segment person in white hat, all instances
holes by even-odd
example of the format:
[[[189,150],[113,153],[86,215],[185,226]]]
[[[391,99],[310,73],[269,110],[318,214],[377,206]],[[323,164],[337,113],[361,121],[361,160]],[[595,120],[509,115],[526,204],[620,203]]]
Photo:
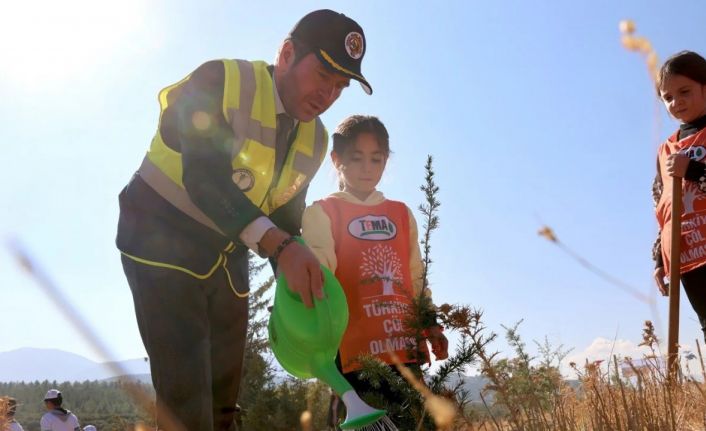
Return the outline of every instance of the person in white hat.
[[[97,428],[93,425],[86,425],[83,429],[83,431],[97,431]]]
[[[46,394],[44,398],[45,407],[48,412],[43,415],[40,422],[41,431],[82,431],[78,419],[74,414],[62,407],[63,399],[61,392],[56,389],[50,389]]]

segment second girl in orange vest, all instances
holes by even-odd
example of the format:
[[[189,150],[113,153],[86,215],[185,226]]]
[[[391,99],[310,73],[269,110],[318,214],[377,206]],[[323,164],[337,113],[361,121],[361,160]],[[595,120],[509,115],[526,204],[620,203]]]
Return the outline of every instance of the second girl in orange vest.
[[[660,146],[658,152],[658,173],[652,188],[660,230],[660,234],[653,250],[653,256],[656,262],[655,279],[660,290],[665,295],[669,294],[664,279],[673,265],[681,269],[681,280],[688,298],[698,317],[702,329],[706,335],[706,59],[694,52],[683,51],[667,59],[660,70],[656,89],[670,115],[680,122],[679,130]],[[679,262],[670,262],[672,217],[671,210],[673,177],[685,178],[682,184],[681,246]]]
[[[404,363],[417,363],[417,359],[408,354],[412,342],[403,324],[406,318],[406,310],[414,296],[422,292],[422,263],[418,244],[416,222],[410,210],[404,203],[387,199],[376,188],[382,176],[390,151],[387,129],[377,117],[355,115],[345,119],[337,128],[333,136],[332,161],[339,174],[339,191],[313,204],[305,210],[302,225],[303,238],[321,262],[334,273],[343,286],[349,306],[349,323],[339,350],[341,369],[357,391],[364,385],[356,373],[361,367],[357,358],[361,355],[372,355],[387,363],[392,364],[389,352],[394,352]],[[448,343],[437,321],[430,319],[427,331],[436,359],[445,359],[448,355]]]

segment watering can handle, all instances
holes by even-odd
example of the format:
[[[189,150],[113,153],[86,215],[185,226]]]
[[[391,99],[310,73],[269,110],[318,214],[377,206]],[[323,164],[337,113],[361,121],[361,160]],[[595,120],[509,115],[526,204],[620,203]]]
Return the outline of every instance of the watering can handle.
[[[318,328],[320,337],[328,342],[333,340],[332,327],[332,319],[330,306],[327,303],[326,291],[324,289],[324,298],[320,300],[314,298],[314,306],[317,317]],[[321,265],[321,271],[324,278],[323,283],[326,286],[327,281],[333,276],[328,269]]]

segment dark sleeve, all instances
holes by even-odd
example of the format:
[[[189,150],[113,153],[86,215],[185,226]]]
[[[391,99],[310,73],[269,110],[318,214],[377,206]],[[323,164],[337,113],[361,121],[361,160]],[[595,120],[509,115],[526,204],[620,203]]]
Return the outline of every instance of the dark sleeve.
[[[163,135],[173,136],[182,154],[183,172],[182,181],[191,199],[231,240],[238,241],[241,232],[250,222],[265,214],[232,182],[231,147],[234,135],[223,114],[222,107],[225,70],[221,61],[212,61],[204,64],[194,71],[174,101],[165,112],[162,123]],[[196,112],[201,120],[196,128],[193,120]]]
[[[306,204],[306,196],[308,189],[308,185],[288,202],[274,211],[270,217],[274,224],[291,235],[301,235],[301,227],[303,214]],[[269,258],[273,273],[277,273],[277,265],[273,258]]]
[[[301,235],[301,227],[303,214],[306,204],[306,196],[308,189],[308,185],[303,189],[297,195],[285,204],[277,209],[271,214],[270,218],[278,227],[292,235]]]
[[[657,173],[653,181],[652,188],[652,194],[653,202],[655,209],[660,200],[663,189],[663,184],[660,172],[659,163],[658,161],[657,169]],[[658,232],[657,237],[653,243],[652,252],[652,258],[655,262],[655,268],[659,268],[664,266],[662,258],[661,249],[661,241],[660,232]]]
[[[706,166],[704,163],[693,160],[690,160],[685,174],[684,178],[690,181],[700,183],[702,178],[706,175]]]

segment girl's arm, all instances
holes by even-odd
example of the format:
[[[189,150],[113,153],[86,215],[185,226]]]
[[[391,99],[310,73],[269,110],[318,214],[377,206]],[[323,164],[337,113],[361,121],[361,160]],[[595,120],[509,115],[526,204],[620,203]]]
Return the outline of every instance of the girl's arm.
[[[407,207],[409,216],[410,252],[410,268],[413,291],[415,295],[419,295],[423,288],[423,282],[422,278],[423,274],[423,266],[418,238],[418,227],[412,211]],[[427,287],[424,292],[425,296],[431,297],[431,290]]]
[[[661,232],[658,233],[652,248],[652,257],[655,262],[655,269],[653,274],[655,282],[662,295],[667,296],[667,288],[664,281],[665,273],[661,250]],[[654,206],[656,208],[661,198],[663,190],[663,183],[661,177],[660,165],[658,159],[657,164],[657,172],[652,187],[652,194]]]
[[[434,308],[434,314],[436,311],[436,307],[431,299],[431,291],[428,286],[424,288],[422,279],[423,271],[423,267],[418,239],[418,230],[416,221],[411,210],[407,207],[409,216],[410,238],[410,269],[414,291],[415,295],[419,295],[422,290],[425,296],[430,299],[431,304]],[[443,360],[448,358],[448,340],[443,334],[443,328],[437,322],[436,316],[434,316],[427,329],[428,333],[427,338],[431,344],[432,348],[432,352],[437,360]]]
[[[337,267],[337,259],[335,253],[335,245],[331,228],[331,220],[319,204],[315,203],[305,209],[302,218],[302,237],[307,245],[318,259],[320,263],[326,267],[334,274]]]
[[[661,178],[659,163],[657,166],[657,172],[652,185],[652,194],[654,207],[656,208],[661,198],[662,193],[663,189],[663,184]],[[653,245],[652,252],[652,257],[655,262],[655,268],[659,268],[663,267],[663,264],[661,252],[661,245],[660,232],[658,232],[657,237]]]

